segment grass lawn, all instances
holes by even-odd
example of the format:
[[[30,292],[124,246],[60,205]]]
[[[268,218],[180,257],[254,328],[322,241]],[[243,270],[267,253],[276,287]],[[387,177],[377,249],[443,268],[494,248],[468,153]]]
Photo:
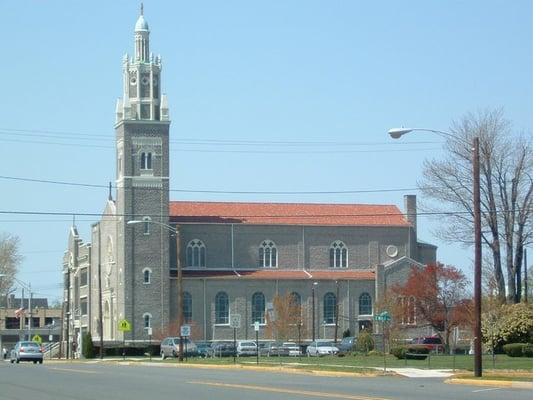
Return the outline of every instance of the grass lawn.
[[[384,368],[384,357],[374,355],[370,356],[358,355],[354,356],[350,355],[345,357],[328,356],[324,357],[259,357],[259,365],[268,366],[276,366],[283,365],[298,368],[343,371],[354,371],[361,372],[375,368]],[[386,367],[402,367],[426,369],[451,369],[473,371],[474,357],[470,355],[458,355],[454,357],[445,355],[434,355],[425,360],[400,360],[390,354],[385,357]],[[515,358],[504,355],[497,355],[494,360],[491,355],[483,356],[483,367],[484,371],[497,370],[517,370],[533,372],[533,358]],[[192,363],[223,365],[233,364],[233,357],[203,359],[189,358],[187,362]],[[236,359],[236,364],[256,365],[256,357],[240,357]],[[179,362],[174,359],[168,359],[162,362]]]

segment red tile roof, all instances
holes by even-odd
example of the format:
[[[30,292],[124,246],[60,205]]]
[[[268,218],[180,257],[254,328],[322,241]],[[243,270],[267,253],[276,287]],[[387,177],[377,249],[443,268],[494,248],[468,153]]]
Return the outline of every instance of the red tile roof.
[[[198,278],[221,279],[242,279],[265,280],[299,280],[303,279],[316,280],[375,280],[375,270],[357,270],[335,271],[320,270],[314,271],[308,271],[309,275],[302,270],[278,270],[274,269],[270,270],[265,269],[259,270],[223,270],[211,271],[207,269],[205,270],[191,270],[183,269],[182,271],[184,278]]]
[[[225,223],[263,224],[274,225],[284,224],[299,225],[339,225],[380,226],[409,226],[408,222],[396,205],[343,204],[288,203],[255,203],[233,202],[203,202],[171,201],[169,209],[171,222]]]

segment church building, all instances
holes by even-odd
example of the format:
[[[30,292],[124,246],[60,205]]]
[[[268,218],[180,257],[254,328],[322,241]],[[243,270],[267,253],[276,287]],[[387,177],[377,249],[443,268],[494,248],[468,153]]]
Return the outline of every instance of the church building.
[[[169,201],[169,177],[172,170],[169,161],[170,116],[168,102],[161,88],[162,60],[150,52],[149,27],[141,11],[134,30],[134,54],[123,58],[123,96],[116,104],[116,190],[114,197],[110,191],[101,219],[92,225],[90,242],[83,242],[75,225],[71,227],[63,260],[65,303],[64,333],[71,344],[85,332],[90,332],[94,342],[109,347],[125,344],[140,348],[150,341],[177,334],[178,320],[190,326],[193,340],[232,340],[235,326],[237,339],[253,339],[258,321],[260,340],[273,337],[272,327],[280,316],[275,301],[288,294],[300,310],[299,329],[303,341],[319,338],[331,339],[348,329],[356,336],[361,329],[372,329],[376,308],[388,287],[406,279],[411,266],[436,262],[436,247],[417,239],[416,196],[406,195],[403,213],[396,205],[226,202]],[[119,329],[122,321],[127,321],[130,329]]]

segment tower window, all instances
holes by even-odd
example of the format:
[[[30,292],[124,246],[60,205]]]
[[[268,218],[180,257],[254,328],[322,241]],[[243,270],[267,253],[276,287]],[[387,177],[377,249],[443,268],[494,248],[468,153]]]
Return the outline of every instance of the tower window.
[[[151,327],[152,323],[151,325],[152,316],[150,313],[147,313],[143,314],[144,329],[152,328]]]
[[[151,170],[152,168],[152,153],[148,152],[142,152],[141,155],[141,170]]]
[[[151,282],[151,276],[152,272],[149,268],[145,268],[143,271],[143,283],[146,284],[150,284]]]

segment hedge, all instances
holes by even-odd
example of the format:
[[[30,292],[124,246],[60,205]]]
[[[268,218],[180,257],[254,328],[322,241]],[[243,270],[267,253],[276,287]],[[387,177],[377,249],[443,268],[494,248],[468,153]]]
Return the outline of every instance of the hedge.
[[[511,357],[533,357],[533,343],[511,343],[503,346],[503,349],[506,354]]]
[[[390,352],[398,359],[417,359],[422,360],[427,358],[429,353],[429,349],[423,346],[410,345],[412,346],[403,346],[392,348]]]

